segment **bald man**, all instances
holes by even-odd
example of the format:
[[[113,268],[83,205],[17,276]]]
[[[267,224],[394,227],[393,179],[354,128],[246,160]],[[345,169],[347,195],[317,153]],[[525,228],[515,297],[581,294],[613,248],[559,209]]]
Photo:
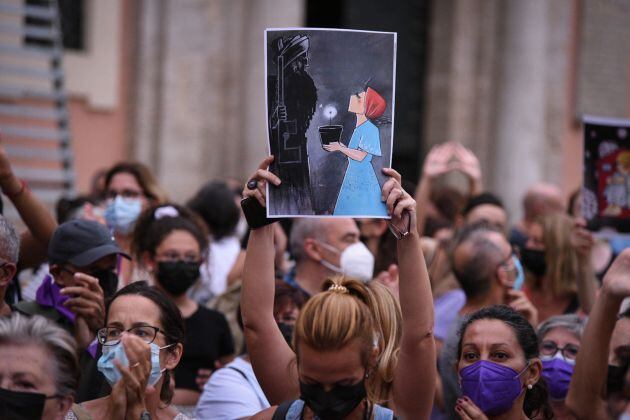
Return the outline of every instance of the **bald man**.
[[[552,213],[565,211],[565,205],[562,192],[558,186],[547,183],[537,183],[529,187],[524,196],[522,201],[523,209],[523,218],[517,225],[513,227],[510,233],[510,243],[523,248],[527,240],[532,224],[539,218]]]

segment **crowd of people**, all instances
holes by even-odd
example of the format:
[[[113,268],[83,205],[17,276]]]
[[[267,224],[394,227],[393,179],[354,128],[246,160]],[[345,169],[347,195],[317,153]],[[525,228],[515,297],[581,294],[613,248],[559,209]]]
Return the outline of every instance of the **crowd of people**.
[[[273,157],[265,158],[246,180],[215,180],[201,187],[186,203],[173,203],[145,165],[124,161],[96,174],[88,195],[59,200],[55,218],[23,181],[17,178],[0,144],[0,186],[4,200],[10,200],[21,218],[22,231],[0,214],[0,419],[322,419],[630,419],[630,249],[613,249],[586,228],[574,195],[565,203],[565,193],[552,184],[533,184],[523,195],[523,218],[513,225],[500,197],[483,188],[481,166],[472,151],[452,141],[433,148],[425,159],[419,185],[412,185],[392,169],[383,169],[382,199],[391,219],[293,218],[249,230],[239,203],[243,197],[265,206],[266,190],[284,182],[268,169]],[[453,174],[463,175],[467,182],[452,182]]]

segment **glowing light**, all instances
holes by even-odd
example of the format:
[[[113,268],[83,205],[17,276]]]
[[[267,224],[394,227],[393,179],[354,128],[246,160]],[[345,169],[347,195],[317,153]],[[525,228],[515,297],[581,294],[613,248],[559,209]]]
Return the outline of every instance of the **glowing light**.
[[[334,118],[337,114],[337,110],[334,106],[330,105],[328,105],[324,108],[323,112],[325,116],[329,119],[330,119]]]

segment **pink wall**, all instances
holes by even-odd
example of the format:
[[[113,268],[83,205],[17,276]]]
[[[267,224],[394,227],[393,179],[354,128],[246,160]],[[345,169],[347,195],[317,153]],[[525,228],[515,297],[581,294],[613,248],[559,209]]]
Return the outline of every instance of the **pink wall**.
[[[70,121],[72,137],[72,146],[75,156],[75,164],[77,183],[77,190],[82,193],[89,190],[92,176],[95,172],[129,156],[130,144],[129,134],[131,123],[131,110],[128,93],[132,87],[132,79],[134,66],[131,60],[134,52],[135,36],[133,29],[136,25],[135,16],[134,2],[122,1],[122,20],[123,18],[120,52],[121,56],[119,72],[119,104],[114,110],[100,111],[92,109],[84,99],[78,98],[72,98],[69,105],[70,111]]]

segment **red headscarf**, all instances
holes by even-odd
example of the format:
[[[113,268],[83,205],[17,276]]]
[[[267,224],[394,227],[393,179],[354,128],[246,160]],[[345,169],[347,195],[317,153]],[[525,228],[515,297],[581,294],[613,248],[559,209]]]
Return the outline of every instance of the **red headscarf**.
[[[386,102],[384,98],[377,92],[371,88],[369,86],[366,91],[365,100],[365,115],[368,119],[372,120],[378,118],[383,115],[386,108]]]

